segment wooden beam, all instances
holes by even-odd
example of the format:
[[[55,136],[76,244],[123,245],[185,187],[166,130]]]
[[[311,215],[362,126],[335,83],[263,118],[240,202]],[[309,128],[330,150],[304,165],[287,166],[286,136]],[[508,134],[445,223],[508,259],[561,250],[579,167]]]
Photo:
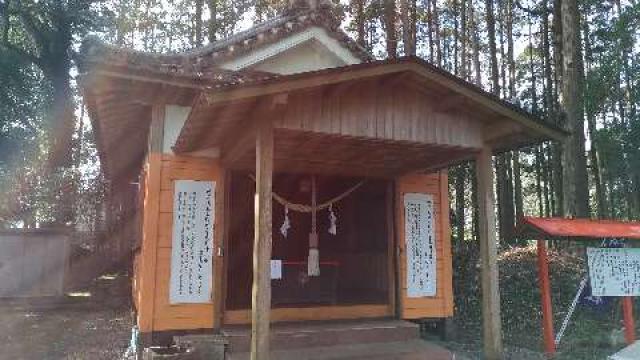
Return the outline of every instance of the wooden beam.
[[[210,105],[217,103],[277,93],[283,93],[302,89],[379,76],[404,72],[411,72],[418,75],[426,80],[445,87],[477,104],[484,106],[502,116],[506,117],[555,140],[563,141],[567,134],[561,130],[552,129],[519,111],[515,110],[482,92],[435,71],[418,62],[401,62],[396,63],[353,66],[349,71],[337,70],[328,70],[306,75],[291,75],[286,78],[222,90],[209,91],[203,94]]]
[[[396,191],[395,186],[395,181],[392,179],[388,181],[387,186],[385,199],[386,205],[386,219],[387,241],[387,263],[388,279],[389,311],[394,316],[399,313],[397,307],[398,302],[396,300],[397,296],[399,292],[396,290],[397,279],[397,268],[395,260],[395,249],[397,240],[395,237],[395,195]]]
[[[215,213],[217,217],[217,221],[215,230],[214,251],[213,273],[214,285],[214,303],[213,319],[212,323],[214,328],[220,328],[223,321],[223,315],[225,298],[226,260],[226,241],[228,233],[230,215],[228,198],[230,193],[229,189],[230,187],[229,174],[228,170],[224,168],[220,168],[220,173],[216,188]]]
[[[492,149],[485,145],[476,157],[476,177],[477,185],[479,238],[480,242],[482,298],[483,330],[484,351],[485,359],[490,360],[503,360],[503,352],[500,307],[500,301],[497,256],[497,247],[493,169],[492,162]]]
[[[444,308],[443,313],[451,318],[454,312],[453,284],[452,252],[451,254],[451,227],[449,214],[450,210],[449,205],[449,179],[447,170],[439,170],[440,202],[440,207],[441,219],[440,223],[441,229],[443,256],[442,260],[444,285],[443,298],[443,302]]]
[[[143,210],[142,240],[140,257],[141,261],[140,266],[139,275],[141,299],[146,300],[142,302],[137,312],[137,322],[141,333],[151,333],[154,328],[154,304],[156,281],[156,268],[158,237],[158,229],[160,198],[161,174],[162,161],[159,153],[151,153],[146,164],[146,179]]]
[[[222,277],[222,286],[220,302],[220,324],[225,326],[225,313],[227,310],[227,300],[229,271],[229,262],[227,259],[228,250],[230,246],[231,222],[232,196],[231,186],[233,178],[232,172],[228,168],[223,168],[224,180],[224,203],[223,208],[224,216],[222,236],[222,260],[223,264]]]
[[[204,92],[207,102],[211,105],[216,103],[232,101],[247,98],[261,96],[278,93],[284,93],[307,88],[327,85],[386,74],[396,73],[407,69],[406,64],[389,64],[385,66],[374,66],[364,67],[360,69],[354,69],[350,71],[330,70],[321,71],[313,74],[300,74],[287,76],[285,80],[277,79],[256,84],[251,84],[244,86]]]
[[[164,133],[165,111],[165,104],[157,104],[152,106],[151,123],[149,128],[148,143],[149,149],[149,153],[163,153]]]
[[[259,102],[249,116],[242,122],[225,136],[226,140],[222,147],[222,163],[227,166],[234,167],[233,164],[243,158],[256,144],[256,134],[259,123],[266,121],[273,121],[273,115],[278,116],[278,112],[273,112],[277,110],[282,110],[283,105],[286,105],[288,97],[287,94],[278,94]]]
[[[253,254],[252,318],[251,360],[269,360],[269,354],[271,295],[270,264],[272,245],[272,187],[274,143],[273,124],[271,119],[262,119],[258,125],[256,133],[256,180],[255,215],[255,233]]]

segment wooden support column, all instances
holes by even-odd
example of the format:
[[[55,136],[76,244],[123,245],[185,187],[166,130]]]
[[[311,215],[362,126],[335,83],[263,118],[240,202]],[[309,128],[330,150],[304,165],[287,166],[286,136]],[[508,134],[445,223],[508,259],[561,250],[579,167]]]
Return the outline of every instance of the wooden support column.
[[[486,360],[499,360],[503,358],[502,334],[501,327],[500,302],[497,256],[496,222],[495,213],[494,183],[491,148],[485,145],[476,157],[476,173],[478,208],[478,218],[481,264],[481,268],[483,331],[484,353]]]
[[[541,301],[543,317],[542,322],[543,332],[543,336],[545,347],[545,353],[550,357],[555,354],[556,350],[554,335],[552,306],[551,291],[549,273],[549,269],[547,252],[545,240],[537,240],[538,270],[540,293],[541,291]]]
[[[271,295],[270,270],[270,263],[272,247],[272,189],[274,142],[273,126],[271,119],[264,119],[257,125],[256,140],[256,184],[255,207],[255,233],[253,254],[252,318],[251,360],[269,360],[269,354]]]

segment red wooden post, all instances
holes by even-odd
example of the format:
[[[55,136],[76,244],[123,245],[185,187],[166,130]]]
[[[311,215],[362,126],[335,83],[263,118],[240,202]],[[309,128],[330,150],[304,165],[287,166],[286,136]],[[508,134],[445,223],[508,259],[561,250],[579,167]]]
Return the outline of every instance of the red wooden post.
[[[539,277],[539,284],[541,295],[541,301],[543,316],[542,322],[544,343],[545,343],[545,353],[549,356],[553,356],[556,351],[554,336],[552,307],[548,260],[545,240],[538,240],[537,243],[538,265]]]
[[[633,301],[632,297],[627,296],[622,298],[623,315],[625,331],[625,339],[628,345],[632,344],[635,340],[635,327],[633,313]]]

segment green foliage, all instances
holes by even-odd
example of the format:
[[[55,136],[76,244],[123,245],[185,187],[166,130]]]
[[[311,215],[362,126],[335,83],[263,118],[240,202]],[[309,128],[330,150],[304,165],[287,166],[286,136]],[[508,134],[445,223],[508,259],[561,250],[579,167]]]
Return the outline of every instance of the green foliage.
[[[70,0],[66,1],[30,1],[0,0],[0,191],[4,194],[0,199],[0,226],[33,226],[60,220],[61,204],[68,209],[75,206],[72,197],[77,195],[79,158],[75,164],[62,167],[52,166],[50,146],[55,129],[61,129],[60,124],[68,126],[66,132],[55,132],[56,136],[73,136],[75,122],[72,114],[59,111],[74,103],[72,77],[75,42],[91,31],[103,29],[109,17],[99,1]],[[75,147],[71,146],[62,152],[69,154],[75,152]]]

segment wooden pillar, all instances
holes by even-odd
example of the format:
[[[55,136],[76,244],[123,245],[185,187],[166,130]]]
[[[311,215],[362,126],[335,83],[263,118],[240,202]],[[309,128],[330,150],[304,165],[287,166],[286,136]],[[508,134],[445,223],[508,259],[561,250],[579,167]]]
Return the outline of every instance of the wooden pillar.
[[[158,239],[158,232],[160,213],[160,198],[162,155],[157,153],[151,153],[148,157],[146,172],[146,180],[143,209],[143,218],[140,267],[138,275],[141,302],[137,311],[137,324],[142,334],[149,334],[153,331],[154,313],[155,302],[153,301],[156,291],[156,270]],[[147,343],[143,346],[149,346],[152,344]]]
[[[628,345],[634,344],[635,340],[635,327],[633,313],[633,298],[628,296],[622,298],[623,315],[625,330],[625,340]]]
[[[549,269],[547,252],[545,240],[537,240],[538,270],[540,293],[541,291],[541,301],[543,317],[542,322],[543,332],[543,336],[545,347],[545,353],[549,356],[555,355],[556,349],[554,336],[551,292],[549,274]]]
[[[269,360],[269,343],[271,296],[270,271],[270,263],[272,247],[272,187],[274,142],[272,122],[268,119],[259,123],[256,133],[256,184],[255,207],[255,233],[253,253],[252,319],[251,360]]]
[[[476,157],[476,176],[477,186],[479,239],[480,243],[482,298],[483,330],[484,354],[486,360],[498,360],[503,358],[500,306],[499,281],[498,276],[496,227],[495,208],[494,183],[492,160],[492,149],[485,145]]]

